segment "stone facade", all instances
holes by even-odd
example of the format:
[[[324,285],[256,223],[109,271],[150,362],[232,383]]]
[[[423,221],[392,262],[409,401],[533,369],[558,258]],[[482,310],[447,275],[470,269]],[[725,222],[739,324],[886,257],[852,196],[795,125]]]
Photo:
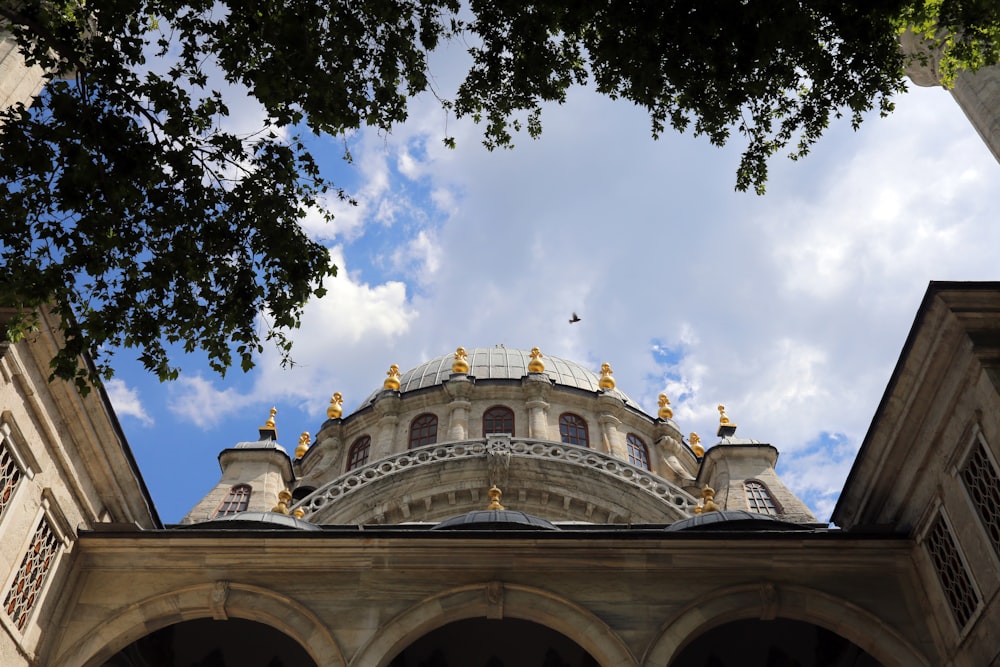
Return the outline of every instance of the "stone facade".
[[[1000,284],[932,284],[835,512],[838,529],[819,524],[774,472],[775,446],[735,436],[736,425],[721,420],[717,442],[705,451],[680,435],[667,410],[654,418],[597,374],[565,360],[545,358],[562,371],[528,371],[519,365],[526,352],[489,353],[506,370],[428,373],[425,365],[412,371],[425,379],[377,391],[349,416],[334,408],[312,443],[303,441],[293,457],[277,444],[273,421],[260,428],[260,438],[222,451],[220,481],[179,526],[161,527],[102,393],[80,397],[71,386],[46,381],[45,364],[56,340],[47,319],[34,339],[5,346],[1,361],[4,447],[0,461],[0,500],[0,563],[4,568],[0,663],[6,666],[121,667],[185,664],[224,664],[383,667],[522,664],[618,667],[737,664],[979,667],[998,663],[1000,527],[997,441],[1000,433]],[[571,411],[586,426],[587,443],[573,442],[558,417]],[[425,415],[438,417],[437,440],[428,443]],[[636,459],[636,437],[648,446],[649,457]],[[367,460],[350,448],[368,437]],[[238,652],[257,645],[257,663]]]

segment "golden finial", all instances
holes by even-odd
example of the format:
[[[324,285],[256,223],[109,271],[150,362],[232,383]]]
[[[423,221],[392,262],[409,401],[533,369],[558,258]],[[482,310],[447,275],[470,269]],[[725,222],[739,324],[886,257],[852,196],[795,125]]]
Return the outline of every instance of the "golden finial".
[[[452,372],[458,374],[468,374],[470,367],[467,358],[467,353],[464,347],[459,346],[456,350],[454,357],[455,360],[452,366]]]
[[[691,432],[689,436],[689,440],[690,446],[693,452],[698,458],[702,458],[705,452],[704,447],[700,444],[701,440],[697,433]]]
[[[310,436],[309,432],[302,432],[299,439],[299,443],[295,451],[295,456],[298,460],[305,455],[309,448],[310,440]]]
[[[719,511],[721,508],[715,503],[714,499],[715,491],[710,486],[705,485],[702,491],[703,503],[703,512]]]
[[[290,513],[287,506],[289,501],[292,499],[292,494],[286,490],[281,490],[278,495],[278,503],[271,511],[275,513],[281,513],[279,514],[289,515]]]
[[[260,440],[277,440],[275,417],[277,410],[275,406],[270,409],[269,417],[263,426],[259,427],[259,434]]]
[[[544,372],[545,368],[542,358],[543,356],[538,347],[533,347],[530,353],[531,359],[528,364],[528,371],[532,373],[540,373]]]
[[[695,506],[693,510],[693,513],[697,515],[703,513],[704,509],[701,503],[700,505]]]
[[[292,511],[292,515],[296,518],[298,519],[302,519],[305,515],[305,511],[300,507]]]
[[[670,402],[665,394],[659,394],[658,401],[659,408],[658,413],[659,418],[664,419],[672,419],[673,415],[672,409],[670,407]]]
[[[399,391],[400,387],[400,374],[398,364],[392,364],[386,374],[387,377],[383,384],[384,389],[396,391]]]
[[[490,502],[487,508],[489,510],[502,510],[506,509],[499,502],[503,492],[494,484],[488,491],[488,495],[490,499]]]
[[[615,380],[611,377],[613,372],[609,363],[604,362],[601,367],[601,377],[599,383],[599,387],[604,390],[610,390],[615,388]]]
[[[331,398],[329,406],[327,408],[327,415],[328,419],[339,419],[342,415],[343,407],[342,409],[343,395],[339,392],[335,392]]]
[[[722,405],[718,405],[718,410],[720,414],[720,421],[717,433],[718,437],[725,437],[732,436],[735,432],[737,428],[736,424],[731,422],[725,413],[725,407]]]

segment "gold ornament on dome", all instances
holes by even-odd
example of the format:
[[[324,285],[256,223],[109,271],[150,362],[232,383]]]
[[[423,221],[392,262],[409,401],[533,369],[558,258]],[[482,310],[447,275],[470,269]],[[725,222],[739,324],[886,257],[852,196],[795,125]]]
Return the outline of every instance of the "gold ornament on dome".
[[[693,452],[698,458],[702,458],[705,452],[704,448],[700,443],[701,439],[696,432],[690,432],[689,438],[690,446]]]
[[[298,519],[302,519],[305,515],[305,511],[301,508],[296,508],[296,509],[292,511],[292,515],[296,518]]]
[[[664,419],[672,419],[673,415],[673,411],[670,407],[670,402],[668,398],[665,394],[659,394],[658,401],[659,408],[658,413],[659,418]]]
[[[702,491],[703,501],[703,512],[719,511],[721,508],[714,500],[715,490],[706,484]]]
[[[528,371],[532,373],[542,373],[545,369],[544,363],[542,360],[543,355],[540,351],[538,347],[533,347],[530,353],[531,359],[528,364]]]
[[[502,496],[502,492],[495,484],[488,490],[488,495],[490,499],[490,502],[487,508],[489,510],[504,510],[505,508],[500,503],[500,499]]]
[[[331,398],[330,403],[327,408],[327,415],[328,419],[338,419],[342,416],[343,408],[342,409],[343,395],[339,392],[335,392]]]
[[[611,390],[616,387],[615,380],[611,377],[613,372],[609,363],[604,362],[601,367],[601,377],[599,383],[599,387],[603,390]]]
[[[384,380],[383,387],[388,390],[399,391],[400,387],[400,374],[398,364],[392,364],[386,374],[387,378]]]
[[[452,367],[452,372],[458,374],[468,374],[470,367],[467,358],[467,353],[464,347],[459,346],[456,350]]]
[[[277,513],[288,515],[290,514],[288,507],[288,503],[292,500],[292,494],[286,490],[281,490],[278,495],[278,502],[271,511]]]
[[[275,430],[276,426],[275,418],[277,411],[276,407],[272,407],[269,413],[269,417],[261,428],[264,429]]]
[[[295,451],[295,455],[297,459],[301,459],[305,455],[309,448],[310,440],[310,436],[309,432],[303,432],[300,436],[298,445]]]
[[[718,410],[720,414],[720,425],[735,426],[735,425],[731,423],[729,419],[725,413],[725,408],[723,405],[719,405]]]

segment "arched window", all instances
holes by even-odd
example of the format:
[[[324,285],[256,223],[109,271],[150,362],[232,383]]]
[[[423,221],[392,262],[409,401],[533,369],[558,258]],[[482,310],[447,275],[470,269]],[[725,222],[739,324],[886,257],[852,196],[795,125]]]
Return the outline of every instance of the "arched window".
[[[436,416],[432,414],[422,414],[414,419],[410,426],[409,447],[411,449],[422,446],[433,444],[437,442],[437,432],[438,420]]]
[[[650,471],[650,466],[648,449],[645,443],[635,434],[629,433],[626,439],[629,461],[633,465]]]
[[[584,447],[589,447],[589,439],[587,425],[586,421],[581,417],[575,414],[569,413],[563,413],[559,419],[559,426],[561,439],[562,443],[577,445]]]
[[[252,489],[248,484],[239,484],[230,488],[229,493],[212,516],[214,518],[228,516],[244,512],[248,509],[249,501]]]
[[[746,480],[744,484],[749,511],[770,515],[779,515],[779,510],[767,488],[763,483],[755,480]]]
[[[498,433],[514,434],[514,414],[512,410],[503,406],[494,406],[485,411],[483,418],[483,435],[488,435]]]
[[[366,435],[360,437],[354,441],[349,450],[346,471],[353,470],[366,464],[369,458],[371,443],[371,438]]]

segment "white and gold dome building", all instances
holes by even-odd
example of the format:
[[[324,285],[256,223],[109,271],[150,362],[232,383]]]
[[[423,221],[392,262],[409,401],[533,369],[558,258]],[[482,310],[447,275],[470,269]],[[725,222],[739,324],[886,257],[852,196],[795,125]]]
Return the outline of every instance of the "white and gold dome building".
[[[162,525],[103,391],[81,396],[73,387],[46,379],[55,341],[44,313],[40,336],[0,347],[0,548],[0,665],[14,667],[704,667],[755,665],[766,667],[979,667],[1000,664],[995,628],[1000,624],[1000,465],[1000,283],[933,283],[832,517],[838,529],[819,522],[777,477],[775,446],[741,437],[722,405],[715,437],[685,436],[664,395],[652,415],[615,385],[611,364],[592,369],[541,352],[495,348],[458,349],[404,372],[392,365],[354,412],[343,413],[344,394],[334,393],[314,438],[298,428],[294,450],[278,443],[279,414],[265,415],[257,437],[220,452],[221,479],[178,525]]]

